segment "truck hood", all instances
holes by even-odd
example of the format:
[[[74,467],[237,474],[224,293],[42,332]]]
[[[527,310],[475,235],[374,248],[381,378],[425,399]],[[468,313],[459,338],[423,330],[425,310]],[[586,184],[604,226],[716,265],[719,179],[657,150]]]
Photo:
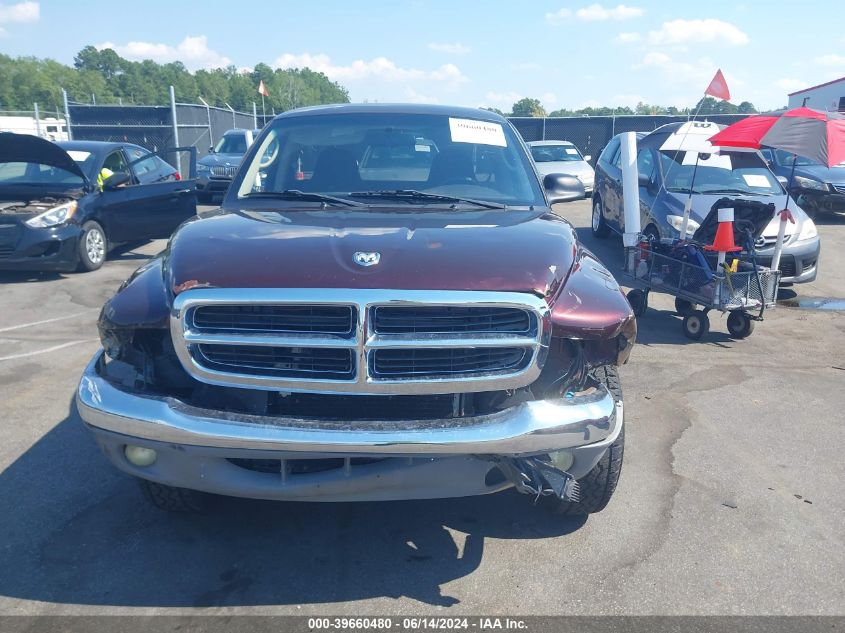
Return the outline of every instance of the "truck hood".
[[[23,162],[46,165],[62,169],[79,176],[87,186],[88,181],[78,165],[66,151],[53,142],[32,135],[11,133],[0,133],[0,164],[11,162]]]
[[[570,272],[576,253],[576,237],[570,224],[547,211],[517,211],[409,212],[405,207],[400,212],[320,211],[273,212],[263,211],[221,212],[183,224],[171,239],[166,265],[168,284],[175,294],[196,287],[257,288],[340,288],[478,290],[529,292],[548,300],[555,295]],[[366,267],[355,263],[354,253],[380,253],[379,263]]]
[[[208,154],[198,161],[199,164],[211,166],[239,166],[242,160],[244,155],[240,154],[227,154],[216,153],[212,154]]]

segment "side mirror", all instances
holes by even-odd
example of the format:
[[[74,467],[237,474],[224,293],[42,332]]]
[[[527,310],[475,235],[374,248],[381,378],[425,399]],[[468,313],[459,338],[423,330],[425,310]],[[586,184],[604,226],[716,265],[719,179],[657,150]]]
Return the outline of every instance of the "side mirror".
[[[781,175],[777,175],[776,177],[780,184],[783,185],[785,189],[789,183],[787,178]]]
[[[103,191],[113,191],[130,182],[131,179],[129,174],[125,172],[117,172],[107,178],[103,183]]]
[[[638,186],[643,187],[649,188],[651,185],[651,180],[649,175],[643,174],[638,174]]]
[[[592,160],[592,156],[590,155],[585,155],[587,156],[583,156],[583,160],[586,162],[590,162]]]
[[[556,173],[548,174],[543,178],[543,185],[550,205],[563,202],[567,202],[585,198],[585,192],[583,184],[577,177],[566,174]]]

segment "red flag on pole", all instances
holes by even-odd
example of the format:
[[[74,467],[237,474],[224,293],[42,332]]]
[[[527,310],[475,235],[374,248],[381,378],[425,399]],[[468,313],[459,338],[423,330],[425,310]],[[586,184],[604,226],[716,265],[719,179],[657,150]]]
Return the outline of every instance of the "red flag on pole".
[[[258,93],[265,97],[269,97],[269,91],[262,80],[261,79],[258,89]]]
[[[705,91],[704,95],[710,95],[721,100],[729,101],[731,97],[729,89],[721,69],[718,69],[714,77]]]

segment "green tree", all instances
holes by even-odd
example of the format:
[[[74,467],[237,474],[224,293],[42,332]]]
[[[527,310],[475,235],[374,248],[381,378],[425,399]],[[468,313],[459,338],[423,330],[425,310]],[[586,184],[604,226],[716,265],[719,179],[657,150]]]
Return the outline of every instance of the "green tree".
[[[544,117],[548,115],[539,100],[526,97],[513,104],[512,111],[512,116],[517,117]]]

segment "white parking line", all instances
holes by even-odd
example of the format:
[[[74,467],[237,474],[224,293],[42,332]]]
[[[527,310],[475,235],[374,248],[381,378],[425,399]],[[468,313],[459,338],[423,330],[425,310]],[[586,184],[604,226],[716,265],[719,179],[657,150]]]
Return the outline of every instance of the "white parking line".
[[[41,325],[58,321],[70,319],[85,315],[98,310],[99,309],[91,309],[86,311],[64,316],[38,321],[11,326],[3,328],[0,328],[0,332],[4,332],[13,330],[26,328],[34,326]]]
[[[97,341],[99,339],[94,338],[82,340],[72,341],[58,345],[43,349],[30,352],[21,353],[4,357],[0,357],[0,362],[18,359],[52,352],[75,345]]]

